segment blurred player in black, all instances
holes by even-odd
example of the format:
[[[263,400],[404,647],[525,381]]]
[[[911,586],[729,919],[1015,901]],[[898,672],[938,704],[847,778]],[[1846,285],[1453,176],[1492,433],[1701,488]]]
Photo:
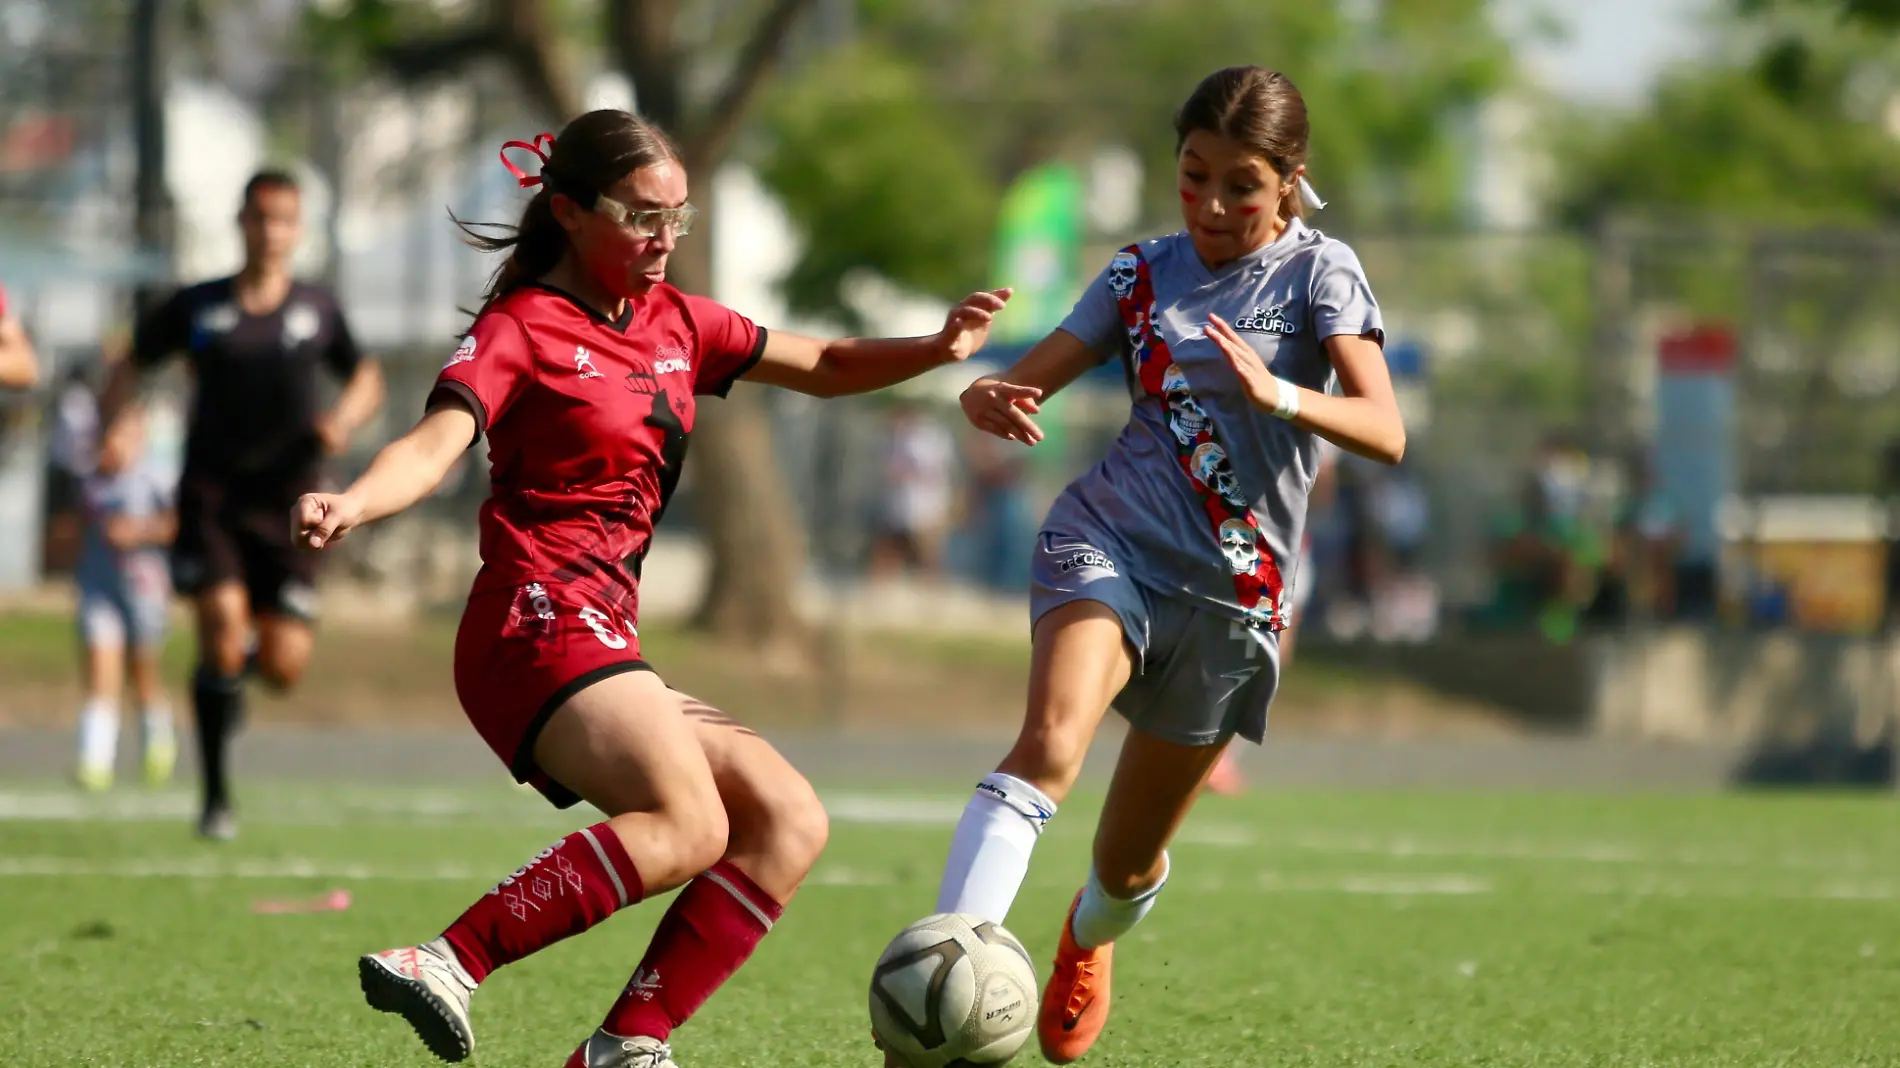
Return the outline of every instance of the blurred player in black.
[[[105,390],[101,424],[109,425],[135,391],[139,374],[180,353],[187,358],[197,384],[177,501],[178,536],[171,555],[175,587],[197,602],[198,661],[192,688],[204,788],[201,836],[227,839],[236,832],[226,781],[227,743],[242,718],[243,676],[253,671],[278,690],[294,684],[304,670],[313,643],[315,555],[297,551],[284,517],[300,495],[317,490],[321,464],[376,412],[383,398],[382,377],[375,363],[360,352],[331,291],[292,279],[290,261],[302,234],[300,190],[288,173],[265,170],[248,182],[239,219],[245,246],[245,262],[238,275],[185,288],[139,322],[130,359],[117,366]],[[320,406],[320,378],[325,371],[344,383],[338,399],[327,411]]]

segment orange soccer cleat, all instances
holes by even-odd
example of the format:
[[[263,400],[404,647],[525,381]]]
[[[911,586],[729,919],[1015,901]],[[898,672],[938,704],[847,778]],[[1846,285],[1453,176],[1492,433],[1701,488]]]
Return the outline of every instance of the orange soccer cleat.
[[[1038,1023],[1039,1044],[1046,1059],[1060,1065],[1075,1061],[1090,1049],[1104,1028],[1110,1007],[1112,942],[1087,951],[1076,944],[1073,933],[1073,918],[1081,899],[1079,892],[1064,923],[1052,975],[1044,989]]]

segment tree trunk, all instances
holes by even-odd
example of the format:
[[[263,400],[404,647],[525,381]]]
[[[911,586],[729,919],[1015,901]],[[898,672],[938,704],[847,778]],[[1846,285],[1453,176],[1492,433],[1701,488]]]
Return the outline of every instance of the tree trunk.
[[[797,597],[807,559],[802,523],[778,467],[764,388],[741,382],[725,400],[708,399],[699,410],[688,461],[693,470],[693,510],[700,523],[710,559],[707,582],[693,625],[719,635],[746,640],[783,669],[809,669],[812,652],[812,630],[798,610]],[[670,281],[685,291],[706,294],[711,290],[711,233],[697,230],[677,248],[669,264]],[[713,218],[710,202],[711,174],[690,171],[703,221]]]

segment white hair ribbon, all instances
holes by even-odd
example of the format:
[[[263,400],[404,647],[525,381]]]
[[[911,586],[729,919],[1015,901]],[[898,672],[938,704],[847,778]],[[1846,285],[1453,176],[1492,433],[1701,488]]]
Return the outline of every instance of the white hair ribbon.
[[[1326,202],[1320,199],[1316,191],[1303,175],[1298,178],[1298,190],[1304,209],[1309,212],[1321,210],[1326,207]]]

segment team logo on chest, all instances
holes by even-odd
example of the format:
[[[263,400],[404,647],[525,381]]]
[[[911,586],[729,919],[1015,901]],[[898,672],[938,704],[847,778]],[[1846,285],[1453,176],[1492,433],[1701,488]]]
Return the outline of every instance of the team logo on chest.
[[[306,304],[299,303],[288,308],[283,318],[283,343],[286,348],[293,348],[318,336],[322,325],[321,318],[316,309]]]
[[[228,333],[236,327],[240,320],[240,312],[234,304],[218,304],[205,309],[197,318],[195,325],[198,331],[205,334],[219,334]]]
[[[1286,336],[1291,336],[1297,332],[1297,324],[1287,316],[1284,303],[1263,307],[1256,306],[1250,314],[1236,318],[1233,325],[1236,331]]]
[[[604,377],[594,365],[591,354],[585,346],[578,346],[573,357],[578,374],[581,379],[591,379]]]
[[[659,391],[658,380],[651,366],[646,362],[635,357],[631,362],[631,369],[625,377],[628,388],[637,393],[652,395]]]
[[[658,345],[655,349],[655,362],[652,373],[659,375],[691,372],[691,365],[688,350],[684,345]]]

